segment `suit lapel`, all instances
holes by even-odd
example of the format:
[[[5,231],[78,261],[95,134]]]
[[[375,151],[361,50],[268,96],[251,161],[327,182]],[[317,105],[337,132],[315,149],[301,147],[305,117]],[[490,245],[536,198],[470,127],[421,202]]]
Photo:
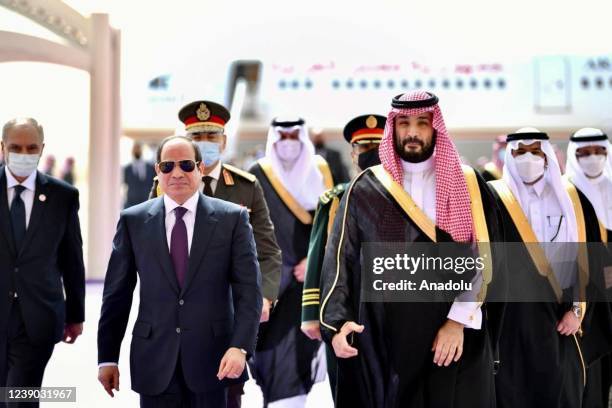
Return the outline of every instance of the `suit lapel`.
[[[36,183],[31,214],[25,236],[19,252],[20,256],[26,248],[29,248],[31,240],[39,226],[46,207],[48,206],[47,199],[49,194],[48,189],[48,180],[46,175],[40,172],[37,172]]]
[[[163,195],[155,199],[148,212],[149,216],[145,222],[147,226],[147,236],[151,237],[151,241],[153,248],[153,253],[160,263],[162,269],[174,291],[179,293],[179,288],[174,268],[170,256],[166,234],[165,221],[165,208],[163,204]]]
[[[15,257],[15,248],[13,240],[12,231],[10,223],[10,217],[8,204],[7,191],[7,182],[5,172],[7,167],[2,167],[0,170],[0,233],[4,236],[10,250]]]
[[[181,293],[185,293],[197,273],[200,264],[212,237],[218,220],[215,216],[214,211],[210,203],[210,199],[200,193],[197,209],[194,228],[188,266],[188,270],[184,285],[182,289]]]

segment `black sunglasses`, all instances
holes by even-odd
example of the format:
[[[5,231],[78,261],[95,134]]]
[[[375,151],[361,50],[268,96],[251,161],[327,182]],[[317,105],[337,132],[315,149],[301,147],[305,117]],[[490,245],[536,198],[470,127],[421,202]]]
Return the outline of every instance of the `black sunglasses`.
[[[172,161],[164,161],[159,163],[159,168],[162,173],[167,174],[171,172],[174,168],[177,162],[180,168],[184,172],[193,172],[196,167],[197,163],[192,160],[181,160],[176,162]]]

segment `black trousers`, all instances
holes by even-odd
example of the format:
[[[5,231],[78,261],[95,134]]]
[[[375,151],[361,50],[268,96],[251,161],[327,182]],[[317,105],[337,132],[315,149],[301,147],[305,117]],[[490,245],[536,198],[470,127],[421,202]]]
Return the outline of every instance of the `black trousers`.
[[[18,299],[12,299],[10,308],[7,334],[0,339],[0,383],[7,387],[41,387],[45,368],[52,354],[55,344],[35,344],[31,343],[26,332]],[[39,406],[38,402],[5,403],[0,401],[0,407],[19,408],[23,407],[34,408]]]
[[[228,389],[227,408],[241,408],[241,400],[244,393],[244,383],[239,383],[241,384],[236,384],[228,386],[227,391]]]
[[[140,394],[140,408],[226,408],[227,404],[227,392],[226,388],[220,388],[211,392],[201,393],[196,393],[190,390],[185,381],[181,365],[179,356],[174,373],[166,390],[162,394],[152,396]]]

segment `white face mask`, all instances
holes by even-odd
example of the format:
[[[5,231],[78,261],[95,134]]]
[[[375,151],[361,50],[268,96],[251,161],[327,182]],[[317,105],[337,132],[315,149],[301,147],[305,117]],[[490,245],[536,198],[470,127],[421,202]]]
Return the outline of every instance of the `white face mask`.
[[[599,176],[603,171],[606,163],[607,157],[606,155],[596,154],[591,154],[591,155],[583,157],[578,158],[578,162],[580,166],[586,175],[592,178]]]
[[[40,158],[40,154],[21,154],[9,152],[8,157],[7,166],[13,175],[17,177],[27,177],[35,171],[38,165]]]
[[[527,152],[514,158],[519,176],[524,183],[532,183],[542,176],[545,170],[545,162],[544,158],[535,155],[529,152]]]
[[[278,155],[281,160],[286,161],[293,161],[297,159],[301,151],[301,147],[302,143],[297,140],[282,140],[275,143],[275,147]]]

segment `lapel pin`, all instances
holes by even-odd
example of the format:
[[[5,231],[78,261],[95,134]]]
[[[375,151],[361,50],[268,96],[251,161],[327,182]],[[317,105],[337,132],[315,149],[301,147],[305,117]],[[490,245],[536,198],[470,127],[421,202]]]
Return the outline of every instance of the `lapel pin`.
[[[45,194],[40,194],[38,198],[39,198],[39,201],[44,202],[45,202],[47,198]]]

